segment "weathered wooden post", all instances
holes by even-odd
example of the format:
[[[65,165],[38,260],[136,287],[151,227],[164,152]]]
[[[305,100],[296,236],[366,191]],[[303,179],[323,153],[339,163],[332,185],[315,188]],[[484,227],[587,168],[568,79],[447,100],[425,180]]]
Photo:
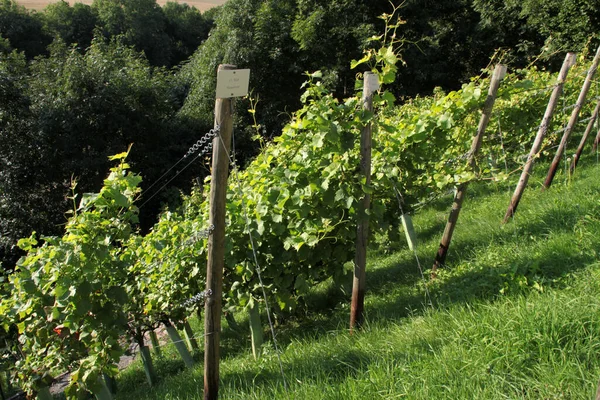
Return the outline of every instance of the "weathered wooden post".
[[[227,183],[229,172],[230,153],[233,130],[233,98],[247,95],[250,70],[236,70],[234,65],[220,65],[218,69],[214,124],[219,133],[213,140],[213,147],[209,215],[209,225],[215,227],[208,238],[205,313],[205,344],[204,367],[204,400],[214,400],[218,398],[220,353],[219,349],[222,311],[222,284],[225,250],[225,228]]]
[[[595,75],[600,59],[600,46],[599,46],[591,65],[587,73],[587,75],[573,110],[554,158],[552,162],[543,185],[545,190],[551,186],[551,185],[567,145],[571,133],[577,122],[579,113],[585,102],[585,100],[591,86],[593,77]]]
[[[212,170],[211,177],[209,225],[215,228],[208,238],[207,274],[206,279],[206,292],[211,294],[206,298],[205,309],[205,334],[204,381],[204,400],[213,400],[218,398],[218,393],[220,354],[219,355],[222,306],[222,282],[224,262],[226,195],[229,166],[229,156],[233,127],[233,99],[217,97],[215,105],[215,128],[219,128],[219,133],[213,140]],[[231,65],[220,65],[217,73],[236,68]]]
[[[600,110],[600,100],[598,100],[595,108],[590,119],[574,156],[570,168],[570,174],[573,174],[579,160],[583,151],[585,144],[593,128],[593,126],[596,121],[598,114]]]
[[[356,249],[352,295],[351,304],[350,327],[351,334],[355,327],[360,327],[364,320],[364,302],[366,271],[366,262],[369,226],[370,193],[364,193],[358,207]],[[371,147],[372,137],[371,124],[369,123],[361,130],[361,172],[365,179],[365,186],[369,186],[371,182]],[[378,89],[379,84],[377,75],[371,72],[365,72],[364,76],[363,97],[363,109],[372,112],[373,108],[373,93]]]
[[[506,66],[498,64],[495,68],[491,78],[490,87],[483,108],[482,113],[476,134],[473,139],[472,145],[469,153],[468,162],[472,169],[476,169],[476,157],[481,147],[483,136],[490,118],[500,84],[506,73]],[[467,181],[458,187],[455,194],[450,214],[432,269],[432,278],[435,278],[437,269],[444,264],[447,253],[460,212],[468,185]]]
[[[563,89],[566,78],[570,68],[576,63],[576,54],[571,52],[566,55],[558,76],[556,84],[554,88],[531,149],[514,193],[509,206],[506,212],[503,223],[506,223],[515,213],[532,171],[534,162],[537,157],[552,119],[555,108]]]

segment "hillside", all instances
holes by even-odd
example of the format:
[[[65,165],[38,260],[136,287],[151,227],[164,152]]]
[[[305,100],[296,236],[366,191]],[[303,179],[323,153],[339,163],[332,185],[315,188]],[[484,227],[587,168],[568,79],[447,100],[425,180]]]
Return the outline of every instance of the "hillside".
[[[272,346],[260,361],[252,360],[249,339],[225,325],[221,382],[222,398],[233,399],[366,399],[476,399],[539,399],[543,398],[590,399],[595,392],[600,366],[597,350],[600,346],[600,266],[599,259],[600,239],[599,165],[595,155],[583,159],[583,166],[571,181],[559,175],[554,187],[545,193],[539,190],[547,165],[539,165],[518,215],[506,225],[500,224],[514,184],[474,185],[470,191],[456,231],[448,265],[435,280],[424,284],[413,254],[401,243],[383,243],[372,247],[368,263],[367,324],[362,332],[349,336],[347,329],[348,303],[344,301],[332,310],[327,308],[341,300],[339,295],[323,286],[315,290],[309,300],[311,312],[305,318],[286,321],[276,326],[287,390]],[[141,363],[120,374],[121,399],[194,399],[202,389],[202,362],[193,370],[176,372],[183,366],[168,346],[166,357],[157,359],[157,368],[166,378],[152,390],[145,385]],[[419,244],[417,254],[423,268],[430,268],[451,201],[450,195],[438,199],[414,216]],[[429,307],[425,286],[433,300]]]

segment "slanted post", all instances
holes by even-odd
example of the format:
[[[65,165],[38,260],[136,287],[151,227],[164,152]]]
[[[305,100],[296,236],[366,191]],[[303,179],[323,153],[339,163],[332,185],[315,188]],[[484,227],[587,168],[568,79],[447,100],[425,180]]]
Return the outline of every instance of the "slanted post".
[[[527,184],[533,168],[534,161],[539,155],[541,147],[554,113],[558,100],[561,95],[569,70],[576,63],[576,54],[571,52],[566,55],[560,71],[554,88],[534,141],[516,188],[511,200],[503,221],[505,224],[514,215]]]
[[[545,190],[551,186],[551,185],[556,173],[562,157],[567,146],[568,140],[572,131],[576,124],[580,111],[584,104],[585,100],[590,88],[600,60],[600,46],[599,46],[588,72],[576,103],[574,107],[560,143],[554,158],[552,162],[543,185]]]
[[[350,327],[350,333],[356,327],[360,327],[364,320],[364,301],[366,272],[365,274],[369,224],[370,194],[365,191],[359,204],[357,214],[357,227],[356,250],[351,306]],[[369,123],[361,130],[361,172],[364,177],[364,185],[368,187],[371,183],[371,151],[372,135],[371,124]],[[379,84],[377,75],[371,72],[365,72],[364,76],[363,97],[363,109],[371,113],[373,109],[373,93],[378,89]]]
[[[487,97],[484,104],[482,113],[476,134],[473,139],[472,145],[469,153],[468,162],[472,169],[476,170],[476,157],[481,147],[483,136],[491,116],[493,107],[501,81],[506,73],[506,66],[499,64],[495,67],[491,80]],[[437,269],[444,264],[448,250],[464,199],[469,182],[465,182],[458,187],[455,194],[452,207],[432,269],[432,278],[435,278]]]
[[[582,137],[578,147],[571,164],[570,169],[570,174],[573,174],[579,160],[583,151],[585,144],[593,128],[593,126],[598,116],[600,109],[600,100],[598,100],[595,108],[589,121],[583,136]]]
[[[213,147],[209,215],[209,225],[215,227],[208,239],[208,247],[206,285],[206,293],[211,293],[206,297],[205,306],[205,345],[204,368],[204,400],[214,400],[218,398],[219,370],[220,356],[219,352],[222,309],[222,284],[225,250],[225,228],[227,183],[229,171],[229,158],[233,128],[233,98],[217,98],[215,105],[215,128],[219,128],[219,133],[213,140]],[[219,65],[218,72],[235,69],[237,67],[230,65]]]

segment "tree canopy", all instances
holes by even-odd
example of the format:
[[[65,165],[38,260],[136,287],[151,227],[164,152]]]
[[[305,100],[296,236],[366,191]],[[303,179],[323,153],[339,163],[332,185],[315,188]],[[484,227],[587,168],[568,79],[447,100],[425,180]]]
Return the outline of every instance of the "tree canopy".
[[[322,70],[324,83],[339,99],[353,92],[356,71],[350,69],[351,60],[360,58],[364,48],[382,32],[384,23],[378,16],[392,10],[388,0],[232,0],[203,14],[190,5],[171,2],[161,7],[153,0],[94,0],[91,6],[63,1],[50,4],[41,12],[28,11],[14,0],[0,0],[0,257],[14,265],[16,240],[36,231],[47,234],[61,233],[72,176],[83,191],[98,190],[108,166],[106,158],[134,143],[129,159],[133,168],[144,176],[143,189],[161,175],[212,125],[217,65],[227,63],[251,69],[252,98],[259,100],[252,114],[241,112],[236,117],[238,159],[245,163],[258,152],[257,135],[268,141],[278,135],[291,114],[301,106],[299,99],[306,71]],[[397,32],[403,63],[391,91],[399,99],[430,93],[436,86],[451,90],[481,71],[498,49],[515,68],[526,65],[543,53],[537,65],[553,69],[556,58],[543,58],[559,51],[583,49],[597,44],[596,33],[600,27],[600,5],[593,2],[548,0],[459,0],[452,2],[406,0],[399,9],[403,22]],[[181,190],[188,191],[194,178],[202,179],[207,171],[195,164],[140,210],[142,226],[150,226],[163,203],[176,204]],[[241,111],[252,107],[247,100],[238,101]]]

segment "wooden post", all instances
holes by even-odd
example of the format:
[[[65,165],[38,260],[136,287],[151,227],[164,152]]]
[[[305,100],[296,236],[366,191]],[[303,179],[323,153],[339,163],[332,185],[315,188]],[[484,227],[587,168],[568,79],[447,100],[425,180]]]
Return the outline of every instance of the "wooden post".
[[[558,168],[562,156],[566,149],[568,140],[572,131],[576,124],[581,109],[585,102],[586,97],[592,83],[592,79],[596,72],[600,58],[600,46],[598,48],[583,85],[576,103],[571,115],[555,156],[552,162],[544,182],[544,189],[548,189],[551,185]]]
[[[204,368],[204,400],[214,400],[218,398],[220,353],[219,355],[222,308],[222,282],[224,263],[225,228],[227,183],[229,170],[229,157],[233,127],[233,99],[217,98],[215,104],[215,127],[219,127],[220,132],[213,140],[212,170],[211,177],[209,225],[215,228],[209,236],[208,241],[207,272],[206,277],[206,293],[211,293],[206,297],[205,306],[205,345]],[[230,65],[219,65],[219,71],[233,69],[237,67]]]
[[[535,159],[539,156],[539,152],[551,121],[559,98],[561,95],[569,70],[576,62],[576,54],[571,52],[566,55],[558,76],[556,84],[554,88],[531,149],[514,193],[511,199],[510,204],[506,212],[503,223],[506,223],[515,213],[532,171]]]
[[[600,100],[598,100],[595,108],[589,121],[578,147],[571,164],[570,169],[570,174],[573,174],[579,160],[583,151],[584,146],[596,120],[600,109]]]
[[[364,320],[364,302],[366,271],[366,261],[368,238],[369,220],[368,211],[370,208],[370,193],[365,193],[359,204],[357,214],[357,228],[356,249],[352,295],[351,304],[350,331],[352,334],[354,327],[360,327]],[[361,130],[361,170],[362,174],[365,178],[365,186],[369,186],[371,182],[371,149],[372,135],[371,124],[369,123]],[[377,75],[371,72],[365,72],[364,76],[363,97],[363,109],[372,112],[373,108],[373,94],[378,88],[379,84]]]
[[[476,134],[473,139],[472,145],[469,154],[468,162],[472,169],[476,169],[476,157],[481,147],[483,137],[488,123],[490,119],[492,110],[500,83],[506,73],[506,66],[499,64],[495,67],[491,80],[487,97],[484,104],[482,113]],[[432,278],[435,278],[437,269],[444,264],[448,250],[459,215],[468,185],[467,181],[458,187],[455,194],[451,211],[445,229],[432,269]]]

